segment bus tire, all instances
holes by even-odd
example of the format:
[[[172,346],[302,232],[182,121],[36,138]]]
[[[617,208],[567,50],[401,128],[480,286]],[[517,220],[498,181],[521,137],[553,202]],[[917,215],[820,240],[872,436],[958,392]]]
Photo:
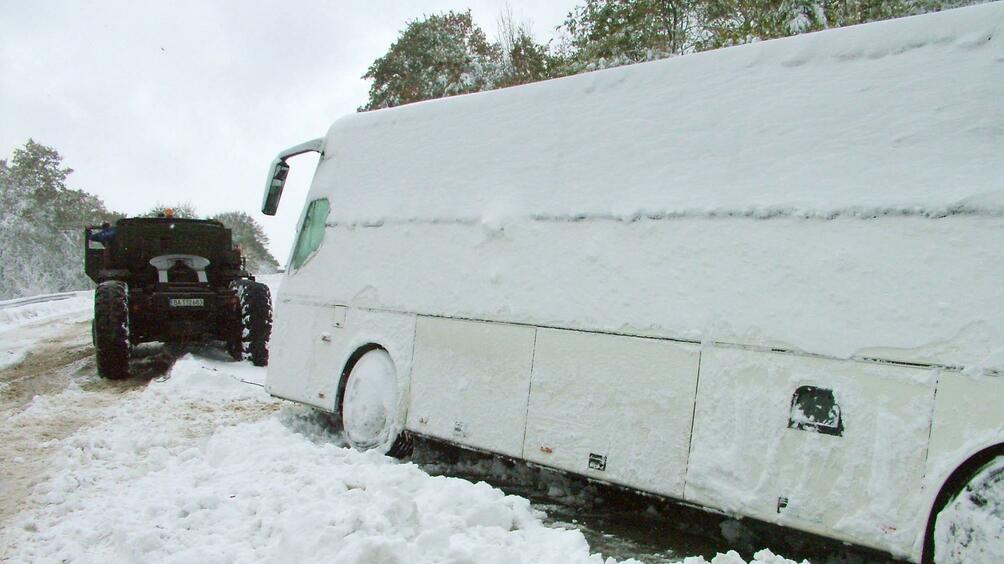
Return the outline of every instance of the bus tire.
[[[398,418],[400,406],[396,368],[388,352],[383,348],[373,346],[358,350],[344,377],[340,401],[340,411],[344,436],[349,445],[355,450],[366,451],[374,450],[401,459],[411,453],[412,445],[409,437],[399,427]]]
[[[997,455],[978,465],[955,482],[956,486],[936,507],[936,513],[929,524],[923,562],[945,563],[952,562],[1004,562],[1004,487],[1004,453],[998,449]]]
[[[272,306],[269,288],[264,284],[251,281],[241,281],[234,285],[239,301],[242,340],[240,348],[235,344],[228,344],[228,351],[235,360],[249,358],[254,366],[267,366],[269,357],[268,344],[270,338],[272,326]]]
[[[116,281],[107,281],[99,284],[95,291],[94,319],[92,326],[97,368],[99,376],[109,379],[122,379],[128,377],[130,350],[129,336],[128,289],[124,282]]]

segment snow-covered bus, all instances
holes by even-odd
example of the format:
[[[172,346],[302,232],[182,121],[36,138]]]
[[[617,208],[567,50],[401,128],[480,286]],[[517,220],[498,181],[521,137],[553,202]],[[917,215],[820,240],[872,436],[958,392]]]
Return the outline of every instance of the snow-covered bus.
[[[313,150],[321,154],[281,289],[267,385],[269,393],[340,415],[352,446],[401,455],[410,436],[427,437],[722,511],[887,551],[897,557],[955,559],[966,545],[1001,555],[1004,470],[1004,2],[672,58],[513,88],[345,116],[325,136],[282,152],[273,164],[262,211],[274,215],[291,156]]]

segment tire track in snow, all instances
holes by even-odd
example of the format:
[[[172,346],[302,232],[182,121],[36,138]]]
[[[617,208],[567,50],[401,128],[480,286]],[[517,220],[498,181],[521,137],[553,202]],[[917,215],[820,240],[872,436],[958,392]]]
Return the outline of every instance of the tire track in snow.
[[[23,328],[27,332],[37,332],[39,344],[29,349],[19,363],[0,370],[0,415],[7,423],[0,428],[0,528],[12,516],[30,507],[26,502],[34,487],[48,477],[47,470],[51,467],[55,442],[67,438],[82,428],[100,423],[105,419],[103,410],[126,397],[126,393],[142,389],[152,378],[165,374],[175,359],[167,358],[156,349],[142,351],[136,364],[137,375],[127,380],[111,381],[100,379],[96,374],[93,348],[90,342],[90,320],[69,323],[55,331],[51,324],[36,324]]]

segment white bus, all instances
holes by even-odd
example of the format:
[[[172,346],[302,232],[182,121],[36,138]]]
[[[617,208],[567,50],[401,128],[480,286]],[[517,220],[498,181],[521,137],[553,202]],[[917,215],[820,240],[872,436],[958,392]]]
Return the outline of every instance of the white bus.
[[[315,150],[321,154],[279,296],[267,387],[271,394],[340,415],[351,446],[401,455],[410,436],[422,436],[504,456],[736,515],[749,517],[881,550],[900,558],[954,560],[968,547],[971,559],[1000,560],[1004,478],[1004,4],[997,3],[685,56],[512,88],[351,115],[336,121],[326,136],[282,152],[274,163],[262,211],[274,215],[292,155]]]

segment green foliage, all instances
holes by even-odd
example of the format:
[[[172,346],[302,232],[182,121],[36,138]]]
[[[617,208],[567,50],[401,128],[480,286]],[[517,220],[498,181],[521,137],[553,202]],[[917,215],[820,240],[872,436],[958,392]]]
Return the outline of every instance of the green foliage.
[[[492,85],[495,89],[534,82],[553,77],[561,62],[560,58],[552,55],[547,46],[536,43],[526,24],[514,21],[511,11],[507,8],[498,18],[498,37],[497,48],[500,58],[497,66],[498,71]]]
[[[536,42],[525,25],[514,22],[508,11],[499,17],[499,42],[491,43],[482,29],[473,23],[468,11],[460,13],[450,12],[408,22],[405,29],[386,54],[374,61],[363,78],[372,80],[368,102],[358,110],[363,111],[385,108],[426,100],[523,84],[553,77],[559,61],[546,46]]]
[[[599,69],[825,29],[923,13],[977,3],[985,0],[586,0],[574,9],[557,29],[561,39],[556,46],[537,43],[524,25],[514,23],[508,9],[499,18],[498,42],[489,43],[483,31],[473,23],[469,12],[435,15],[409,22],[387,54],[373,62],[363,78],[374,80],[367,103],[359,111],[391,107],[412,102],[515,85]]]
[[[71,168],[61,166],[62,157],[56,150],[29,139],[23,148],[14,149],[9,166],[4,167],[8,172],[12,189],[17,189],[29,198],[36,212],[54,211],[51,205],[62,190],[66,189],[65,180],[73,172]]]
[[[503,71],[495,86],[500,87],[506,87],[539,81],[552,77],[552,70],[556,65],[557,58],[551,56],[546,47],[536,43],[532,37],[523,30],[505,52],[507,57]]]
[[[830,28],[835,28],[913,15],[976,3],[982,0],[701,0],[697,5],[696,17],[700,23],[699,30],[700,36],[696,44],[698,50],[703,50],[783,37]]]
[[[827,24],[825,12],[820,2],[812,0],[703,0],[700,5],[697,17],[701,23],[701,36],[696,42],[699,50],[704,50],[782,37],[825,28]]]
[[[663,58],[692,50],[696,0],[586,0],[585,4],[574,9],[558,29],[566,36],[562,49],[565,59],[560,74],[573,74],[590,70]]]
[[[935,11],[961,4],[963,2],[948,2],[940,0],[821,0],[817,3],[825,15],[828,27],[840,27]]]
[[[267,249],[269,239],[261,225],[245,212],[235,211],[217,214],[211,218],[222,223],[232,231],[233,242],[240,247],[247,261],[247,266],[249,270],[255,273],[265,274],[278,272],[278,262]]]
[[[360,110],[368,110],[391,107],[414,102],[483,90],[489,86],[499,58],[498,47],[489,43],[483,31],[473,23],[470,12],[450,13],[429,16],[424,19],[408,22],[405,29],[386,55],[375,60],[362,78],[373,80],[367,104]]]

